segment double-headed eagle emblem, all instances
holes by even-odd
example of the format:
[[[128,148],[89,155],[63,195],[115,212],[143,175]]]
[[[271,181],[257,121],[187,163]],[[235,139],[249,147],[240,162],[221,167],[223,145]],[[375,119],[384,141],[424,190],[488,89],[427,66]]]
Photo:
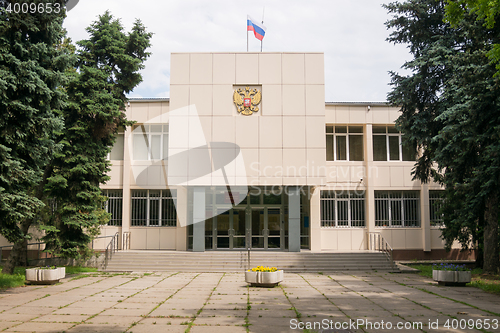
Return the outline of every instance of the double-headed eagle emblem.
[[[255,112],[259,111],[258,105],[260,104],[261,100],[261,94],[260,90],[256,89],[257,88],[251,89],[247,86],[245,89],[239,88],[235,90],[233,96],[233,100],[237,108],[237,111],[243,115],[247,116],[251,115]]]

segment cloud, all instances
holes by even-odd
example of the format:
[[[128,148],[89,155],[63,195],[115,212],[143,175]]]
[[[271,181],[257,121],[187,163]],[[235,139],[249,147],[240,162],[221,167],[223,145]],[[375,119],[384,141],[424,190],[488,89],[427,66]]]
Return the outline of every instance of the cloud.
[[[151,55],[142,73],[144,80],[136,89],[141,95],[152,97],[169,92],[170,70],[170,53],[175,52],[245,52],[247,47],[246,18],[247,14],[261,21],[264,7],[264,24],[267,30],[263,43],[263,50],[275,52],[325,52],[325,96],[327,101],[384,101],[390,89],[388,70],[398,70],[405,60],[411,59],[404,47],[392,45],[385,40],[389,34],[384,25],[389,17],[379,1],[369,0],[346,1],[332,0],[257,0],[250,2],[219,0],[176,0],[162,1],[144,0],[140,2],[127,0],[86,0],[79,3],[68,15],[65,26],[74,41],[87,38],[85,28],[107,9],[116,17],[120,18],[124,27],[129,30],[136,18],[141,19],[147,29],[155,34],[152,40]],[[260,51],[260,42],[248,33],[249,51]]]

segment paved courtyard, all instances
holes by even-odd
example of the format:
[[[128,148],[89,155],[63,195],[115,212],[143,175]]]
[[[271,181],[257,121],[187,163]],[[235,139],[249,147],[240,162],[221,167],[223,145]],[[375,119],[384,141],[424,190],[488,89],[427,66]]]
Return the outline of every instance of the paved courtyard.
[[[282,286],[270,289],[247,287],[243,273],[191,273],[164,272],[158,273],[106,274],[89,274],[83,278],[65,278],[61,284],[49,286],[31,286],[0,291],[0,332],[101,332],[105,333],[122,332],[147,333],[182,332],[247,332],[247,326],[250,332],[296,332],[308,328],[312,332],[500,332],[500,298],[471,287],[441,287],[430,280],[415,274],[392,274],[381,272],[368,272],[321,274],[286,274]]]

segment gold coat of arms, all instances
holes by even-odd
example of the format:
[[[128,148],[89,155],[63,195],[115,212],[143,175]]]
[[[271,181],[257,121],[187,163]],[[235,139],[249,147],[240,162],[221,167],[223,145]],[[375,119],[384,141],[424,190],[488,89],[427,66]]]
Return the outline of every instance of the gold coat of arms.
[[[239,88],[235,90],[233,96],[233,100],[237,108],[237,111],[243,115],[247,116],[251,115],[255,112],[259,112],[259,105],[261,101],[261,91],[255,88],[253,89],[246,87],[245,89]]]

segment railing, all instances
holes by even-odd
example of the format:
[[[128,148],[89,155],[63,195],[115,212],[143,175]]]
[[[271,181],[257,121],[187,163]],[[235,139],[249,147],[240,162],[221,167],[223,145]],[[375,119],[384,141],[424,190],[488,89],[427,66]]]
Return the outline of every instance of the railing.
[[[373,251],[377,251],[385,253],[385,254],[389,260],[393,269],[396,269],[395,262],[394,264],[393,257],[393,250],[389,243],[388,243],[380,233],[373,232],[369,232],[368,247],[369,250]]]
[[[27,246],[30,246],[37,245],[37,258],[40,259],[41,259],[40,256],[41,251],[44,251],[40,249],[42,244],[45,245],[45,243],[43,242],[38,242],[36,243],[28,243]],[[15,245],[6,245],[4,246],[0,246],[0,262],[3,258],[2,255],[4,254],[2,253],[4,248],[11,248]]]
[[[96,237],[99,238],[105,238],[112,237],[111,241],[110,241],[106,247],[105,251],[105,255],[104,262],[102,266],[103,271],[104,270],[106,269],[109,262],[112,258],[113,253],[117,251],[119,246],[119,232],[117,232],[112,236],[106,236]]]
[[[127,232],[123,232],[122,245],[122,250],[129,250],[130,248],[130,236],[131,234],[128,230]]]

